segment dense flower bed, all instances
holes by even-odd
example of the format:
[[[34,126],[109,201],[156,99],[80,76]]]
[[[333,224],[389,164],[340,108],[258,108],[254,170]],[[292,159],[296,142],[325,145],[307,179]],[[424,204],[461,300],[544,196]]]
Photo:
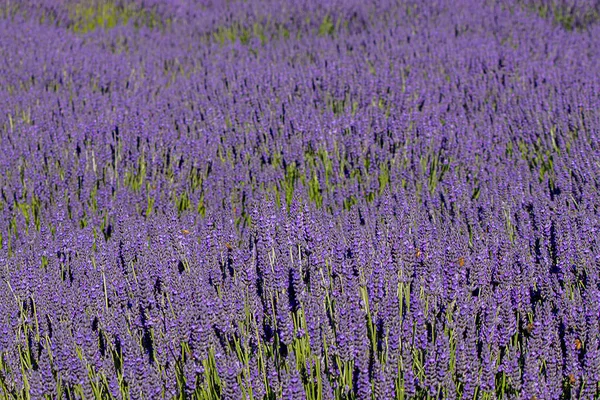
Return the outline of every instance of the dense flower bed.
[[[591,399],[600,397],[600,30],[598,1],[487,0],[169,1],[0,1],[0,398],[13,399],[360,399],[456,398]]]

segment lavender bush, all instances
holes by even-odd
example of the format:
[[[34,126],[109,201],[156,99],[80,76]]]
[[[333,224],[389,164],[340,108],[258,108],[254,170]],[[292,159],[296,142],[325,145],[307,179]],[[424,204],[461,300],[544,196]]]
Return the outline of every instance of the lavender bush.
[[[600,4],[594,0],[437,0],[172,1],[112,0],[2,0],[0,8],[0,398],[11,399],[514,399],[600,399]]]

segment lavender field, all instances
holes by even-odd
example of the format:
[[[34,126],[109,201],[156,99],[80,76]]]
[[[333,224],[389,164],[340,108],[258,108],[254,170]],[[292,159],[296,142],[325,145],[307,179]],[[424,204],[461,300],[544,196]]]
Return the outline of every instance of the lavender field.
[[[0,399],[338,400],[387,399],[600,399],[600,0],[589,0],[0,0]]]

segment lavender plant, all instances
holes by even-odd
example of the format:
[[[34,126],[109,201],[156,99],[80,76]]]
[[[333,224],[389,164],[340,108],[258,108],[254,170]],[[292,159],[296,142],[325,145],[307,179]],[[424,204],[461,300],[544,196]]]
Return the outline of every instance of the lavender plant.
[[[600,97],[600,31],[597,2],[501,0],[475,1],[231,1],[27,0],[18,2],[0,1],[0,378],[0,399],[311,399],[600,399],[600,247],[596,233],[600,228]]]

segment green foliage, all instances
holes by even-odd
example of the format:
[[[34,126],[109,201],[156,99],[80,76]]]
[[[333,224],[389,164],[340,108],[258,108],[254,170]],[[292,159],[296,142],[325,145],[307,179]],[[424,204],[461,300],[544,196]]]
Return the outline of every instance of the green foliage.
[[[333,36],[335,32],[336,28],[336,25],[332,19],[330,15],[326,15],[323,19],[320,26],[319,25],[318,34],[320,36]]]
[[[294,162],[287,165],[283,182],[283,188],[284,186],[286,204],[288,211],[292,203],[295,185],[300,175],[295,162]]]
[[[143,152],[137,163],[137,168],[130,171],[125,171],[124,182],[125,186],[131,188],[134,192],[138,193],[141,189],[143,184],[146,177],[146,164],[145,158]]]
[[[163,21],[157,13],[155,9],[148,9],[134,6],[134,3],[124,3],[119,1],[109,0],[89,0],[84,2],[78,3],[71,8],[70,17],[73,22],[71,28],[76,33],[85,34],[100,29],[108,30],[120,25],[127,25],[131,20],[135,27],[139,27],[144,26],[153,29],[164,29],[170,24],[170,20]]]

